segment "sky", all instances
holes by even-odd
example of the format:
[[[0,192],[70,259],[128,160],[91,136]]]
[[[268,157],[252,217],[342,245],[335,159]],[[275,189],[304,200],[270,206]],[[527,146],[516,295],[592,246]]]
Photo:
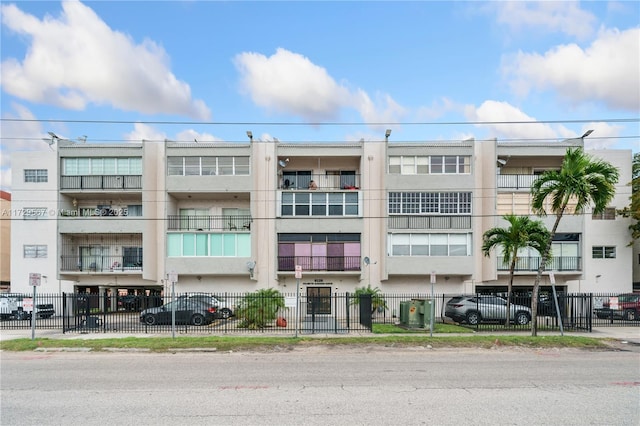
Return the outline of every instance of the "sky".
[[[453,2],[419,1],[406,2],[362,1],[282,2],[210,1],[1,1],[0,59],[1,155],[0,188],[11,191],[11,153],[18,151],[54,151],[50,134],[79,143],[151,142],[249,142],[246,133],[250,129],[255,140],[288,143],[383,141],[385,129],[391,129],[390,143],[497,139],[501,141],[559,141],[595,130],[585,141],[586,149],[640,149],[640,1]]]

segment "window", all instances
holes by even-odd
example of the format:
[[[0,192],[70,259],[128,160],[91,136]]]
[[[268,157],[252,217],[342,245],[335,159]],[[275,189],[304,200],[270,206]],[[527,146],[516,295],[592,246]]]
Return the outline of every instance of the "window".
[[[606,208],[601,212],[597,214],[595,213],[592,214],[592,220],[615,220],[616,216],[616,209],[612,207],[607,207],[609,208]]]
[[[23,250],[24,258],[47,258],[47,245],[24,245]]]
[[[196,176],[219,175],[250,175],[250,158],[247,156],[192,156],[186,157],[174,156],[167,159],[167,174],[170,176]]]
[[[389,197],[388,206],[389,214],[460,214],[471,215],[471,192],[427,193],[404,193],[390,192]]]
[[[24,214],[23,219],[26,220],[37,220],[46,218],[47,214],[47,208],[43,207],[28,207],[24,208]]]
[[[278,269],[282,271],[293,271],[296,265],[300,265],[305,270],[337,271],[360,270],[361,258],[360,234],[278,234]]]
[[[333,192],[327,193],[319,192],[282,192],[281,213],[282,216],[358,216],[359,212],[359,194],[354,192]]]
[[[24,182],[32,182],[37,183],[48,182],[48,169],[24,169]]]
[[[615,246],[592,246],[592,257],[595,259],[607,259],[616,258],[616,250]]]
[[[83,157],[77,158],[69,157],[63,159],[62,174],[65,176],[87,176],[91,175],[95,176],[110,175],[142,175],[142,157],[97,157],[93,158]]]
[[[389,174],[400,174],[404,175],[425,174],[470,174],[471,156],[446,155],[446,156],[440,155],[432,156],[390,156],[389,161],[388,170]]]
[[[251,257],[251,238],[250,233],[171,233],[167,237],[167,256],[172,257]]]
[[[389,234],[390,256],[471,256],[471,234]]]

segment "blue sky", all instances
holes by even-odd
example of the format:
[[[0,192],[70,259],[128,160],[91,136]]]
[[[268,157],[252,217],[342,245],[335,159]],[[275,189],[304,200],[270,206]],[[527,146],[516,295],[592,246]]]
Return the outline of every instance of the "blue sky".
[[[150,140],[247,142],[246,131],[250,129],[257,140],[288,142],[383,141],[385,128],[393,129],[390,142],[497,138],[504,141],[555,140],[581,136],[588,129],[596,130],[586,141],[587,148],[630,149],[640,151],[640,1],[586,2],[287,2],[147,1],[51,2],[1,1],[1,187],[9,191],[11,186],[10,163],[12,151],[50,150],[42,140],[49,132],[76,141],[86,134],[88,143]]]

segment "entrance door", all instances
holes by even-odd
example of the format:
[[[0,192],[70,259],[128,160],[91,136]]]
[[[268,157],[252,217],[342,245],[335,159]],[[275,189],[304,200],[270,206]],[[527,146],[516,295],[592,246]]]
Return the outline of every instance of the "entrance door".
[[[307,287],[307,315],[320,314],[331,314],[331,287]]]

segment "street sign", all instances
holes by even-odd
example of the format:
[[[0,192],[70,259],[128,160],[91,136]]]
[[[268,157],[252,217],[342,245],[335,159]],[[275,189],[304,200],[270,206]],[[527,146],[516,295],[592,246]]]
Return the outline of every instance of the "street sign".
[[[178,280],[178,275],[176,271],[174,270],[172,270],[169,274],[169,281],[173,283],[177,282]]]
[[[33,299],[31,298],[23,298],[22,303],[22,305],[23,311],[28,312],[32,312],[33,310]]]
[[[295,265],[295,278],[297,279],[301,279],[302,277],[302,266],[300,265]]]
[[[434,271],[431,272],[431,276],[430,280],[431,284],[435,284],[436,282],[436,272]]]
[[[30,273],[29,275],[29,279],[30,285],[35,287],[41,285],[41,274],[37,273]]]
[[[550,282],[551,284],[555,284],[555,277],[554,272],[549,272],[549,276]]]

